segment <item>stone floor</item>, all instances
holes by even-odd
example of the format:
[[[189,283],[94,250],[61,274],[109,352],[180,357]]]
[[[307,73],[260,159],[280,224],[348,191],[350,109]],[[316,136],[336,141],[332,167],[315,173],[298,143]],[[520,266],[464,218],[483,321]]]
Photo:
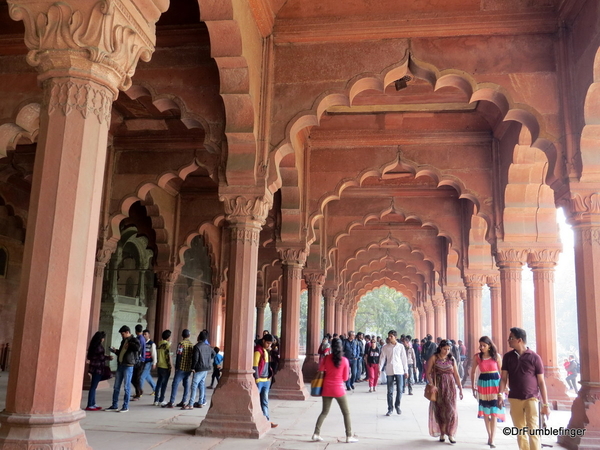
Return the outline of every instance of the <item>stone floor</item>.
[[[321,409],[321,399],[314,398],[301,402],[270,400],[271,419],[280,425],[260,440],[223,439],[198,437],[193,433],[207,412],[207,408],[186,411],[153,407],[151,396],[144,396],[139,402],[130,402],[130,411],[125,414],[106,412],[88,412],[82,424],[87,434],[89,444],[96,450],[180,450],[192,446],[196,450],[213,449],[225,450],[302,449],[330,449],[348,445],[337,441],[344,436],[343,420],[337,404],[333,404],[322,430],[323,442],[317,443],[310,441],[314,425]],[[353,449],[440,449],[451,444],[441,444],[428,435],[427,422],[428,401],[423,397],[423,386],[416,386],[413,396],[404,395],[402,401],[402,415],[384,416],[387,410],[386,403],[385,386],[379,386],[377,393],[368,393],[368,384],[357,383],[355,392],[349,395],[353,430],[360,442],[351,445]],[[470,390],[466,390],[464,400],[459,402],[459,426],[455,448],[466,449],[488,449],[484,423],[476,417],[477,405]],[[509,416],[506,424],[499,424],[496,443],[498,449],[517,449],[516,438],[502,435],[502,427],[511,425]],[[553,411],[548,426],[558,427],[567,425],[570,413]],[[111,388],[97,391],[97,403],[104,407],[110,406]],[[8,374],[0,373],[0,409],[4,408],[5,397]],[[544,438],[543,443],[559,448],[555,438]],[[83,408],[87,399],[87,390],[82,401]],[[208,390],[208,402],[212,392]]]

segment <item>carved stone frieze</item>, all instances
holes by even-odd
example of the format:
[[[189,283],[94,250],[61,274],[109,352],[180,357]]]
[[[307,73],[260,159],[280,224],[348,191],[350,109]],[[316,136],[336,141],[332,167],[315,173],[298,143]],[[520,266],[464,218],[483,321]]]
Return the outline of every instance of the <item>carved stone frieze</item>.
[[[322,271],[306,271],[305,269],[304,274],[304,278],[306,282],[307,285],[323,285],[325,280],[325,273]]]
[[[488,275],[486,279],[486,283],[491,289],[494,288],[499,288],[500,286],[500,275],[498,274],[496,275]]]
[[[224,204],[226,215],[226,219],[231,223],[254,221],[258,222],[261,226],[265,224],[268,212],[272,205],[272,199],[256,196],[228,195],[220,195],[220,199]]]
[[[486,275],[482,274],[467,274],[469,275],[465,275],[464,279],[465,285],[469,288],[480,288],[484,285],[486,284]]]
[[[549,269],[543,268],[545,269],[534,269],[533,272],[533,280],[535,281],[539,280],[544,281],[549,281],[553,282],[554,280],[554,269]]]
[[[500,278],[501,280],[510,281],[520,281],[522,278],[521,270],[519,269],[512,269],[508,270],[501,270],[500,273]]]
[[[571,214],[569,220],[574,224],[587,219],[593,215],[600,215],[600,192],[572,192],[571,197],[567,203]]]
[[[433,307],[436,309],[439,308],[444,308],[445,306],[445,300],[443,296],[441,295],[437,296],[437,295],[432,298]]]
[[[23,21],[25,28],[25,43],[30,50],[27,57],[29,64],[38,68],[41,80],[66,74],[65,70],[77,73],[79,77],[94,78],[113,90],[115,97],[118,89],[125,90],[131,86],[131,80],[139,60],[149,61],[154,50],[155,42],[155,23],[168,6],[168,0],[139,0],[135,3],[131,0],[105,0],[75,3],[33,0],[9,0],[9,10],[12,20]]]
[[[561,250],[559,249],[532,249],[528,255],[528,265],[533,268],[536,267],[554,267],[558,261]]]
[[[586,245],[600,245],[600,227],[587,227],[576,231],[580,234],[582,243]]]
[[[231,242],[240,242],[249,244],[257,246],[259,245],[259,237],[260,233],[258,228],[250,227],[239,226],[235,226],[230,229],[231,231]]]
[[[306,247],[299,246],[297,247],[278,248],[278,251],[283,264],[286,265],[294,264],[299,265],[304,265],[306,261],[308,254]]]
[[[97,84],[88,82],[74,78],[68,79],[52,79],[48,80],[49,86],[45,91],[44,104],[47,108],[49,116],[57,112],[67,116],[72,113],[80,113],[85,119],[89,116],[94,115],[100,123],[109,124],[110,120],[113,98],[111,92],[107,89]]]
[[[449,290],[444,292],[444,297],[446,304],[447,305],[459,307],[458,306],[461,300],[460,294],[459,290],[452,289],[454,290]]]
[[[521,248],[499,248],[496,253],[496,259],[498,266],[502,268],[512,266],[522,266],[525,262],[527,260],[527,256],[529,252],[529,249]]]

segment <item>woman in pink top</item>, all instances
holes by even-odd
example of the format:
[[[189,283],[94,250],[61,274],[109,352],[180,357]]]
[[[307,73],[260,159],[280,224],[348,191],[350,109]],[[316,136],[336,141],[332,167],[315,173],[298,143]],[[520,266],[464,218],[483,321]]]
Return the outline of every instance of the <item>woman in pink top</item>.
[[[349,360],[343,356],[342,344],[340,339],[334,338],[331,342],[331,353],[322,359],[319,366],[319,370],[325,372],[325,376],[323,381],[322,396],[323,404],[321,413],[317,421],[312,439],[314,441],[322,441],[323,439],[320,435],[320,431],[324,420],[328,414],[334,397],[339,405],[343,415],[346,432],[346,442],[351,443],[359,441],[352,436],[350,413],[346,396],[345,382],[349,376]]]

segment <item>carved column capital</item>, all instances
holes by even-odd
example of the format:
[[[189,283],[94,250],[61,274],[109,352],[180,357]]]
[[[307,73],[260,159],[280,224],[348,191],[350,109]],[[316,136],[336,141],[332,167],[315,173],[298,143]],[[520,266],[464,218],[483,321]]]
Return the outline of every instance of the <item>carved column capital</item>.
[[[180,270],[161,270],[157,272],[158,279],[161,284],[168,284],[173,285],[177,280],[180,274]]]
[[[287,245],[283,244],[277,248],[283,265],[295,265],[302,266],[305,264],[308,253],[306,246],[301,244],[295,245]]]
[[[500,286],[500,276],[501,275],[498,274],[494,275],[488,275],[486,279],[486,282],[490,289],[495,288],[499,288]]]
[[[9,12],[12,19],[23,22],[25,27],[25,44],[30,49],[26,60],[40,72],[39,80],[42,82],[48,78],[69,77],[91,79],[111,89],[115,99],[119,89],[126,90],[131,86],[131,80],[139,60],[149,61],[154,50],[156,38],[155,25],[160,16],[168,8],[169,0],[106,0],[82,2],[76,2],[48,0],[9,0]]]
[[[575,186],[571,188],[571,197],[561,202],[567,206],[568,222],[575,226],[584,223],[600,223],[600,189],[593,189],[593,187],[578,188]]]
[[[527,259],[527,256],[529,252],[529,248],[507,247],[501,247],[497,249],[496,258],[497,266],[502,269],[509,268],[516,268],[520,269]]]
[[[306,268],[303,272],[304,278],[307,285],[318,285],[323,286],[325,279],[325,275],[324,271],[312,270],[306,270]]]
[[[96,255],[96,262],[100,264],[106,265],[110,260],[117,247],[115,242],[115,245],[106,244],[101,248],[97,250]]]
[[[452,289],[444,292],[444,298],[447,304],[454,306],[458,306],[461,300],[460,294],[460,290],[456,289]]]
[[[556,265],[558,261],[561,249],[557,248],[553,249],[549,249],[536,249],[531,251],[528,255],[528,266],[532,269],[553,269]]]
[[[326,298],[335,298],[338,294],[338,293],[337,289],[333,288],[324,288],[323,291],[323,296]]]
[[[259,228],[265,224],[266,218],[273,202],[271,195],[267,196],[248,196],[233,194],[219,194],[220,200],[224,202],[224,206],[226,215],[226,219],[231,224],[255,222]]]
[[[424,309],[426,313],[430,314],[434,312],[434,307],[432,302],[426,302],[424,305]]]
[[[443,295],[441,294],[437,294],[432,297],[433,308],[437,309],[444,308],[445,306],[445,300]]]
[[[471,288],[480,288],[484,285],[486,284],[486,276],[483,274],[466,274],[464,277],[464,281],[465,285],[468,289]]]

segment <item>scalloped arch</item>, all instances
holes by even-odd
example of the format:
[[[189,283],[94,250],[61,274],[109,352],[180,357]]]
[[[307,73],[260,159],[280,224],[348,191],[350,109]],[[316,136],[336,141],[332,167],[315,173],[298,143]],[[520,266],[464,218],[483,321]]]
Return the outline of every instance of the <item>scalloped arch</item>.
[[[13,123],[7,123],[0,125],[0,158],[6,157],[8,151],[15,150],[20,140],[25,139],[31,143],[36,142],[39,131],[39,118],[41,109],[41,105],[35,102],[31,102],[20,108]]]
[[[218,271],[220,257],[215,250],[220,248],[221,236],[220,229],[218,225],[225,217],[221,214],[216,216],[213,220],[202,223],[197,229],[186,236],[184,243],[178,248],[178,260],[175,266],[175,270],[180,272],[185,263],[184,259],[184,255],[187,250],[191,249],[193,239],[198,236],[202,236],[207,247],[210,258],[213,281],[213,285],[219,285],[220,278]]]

